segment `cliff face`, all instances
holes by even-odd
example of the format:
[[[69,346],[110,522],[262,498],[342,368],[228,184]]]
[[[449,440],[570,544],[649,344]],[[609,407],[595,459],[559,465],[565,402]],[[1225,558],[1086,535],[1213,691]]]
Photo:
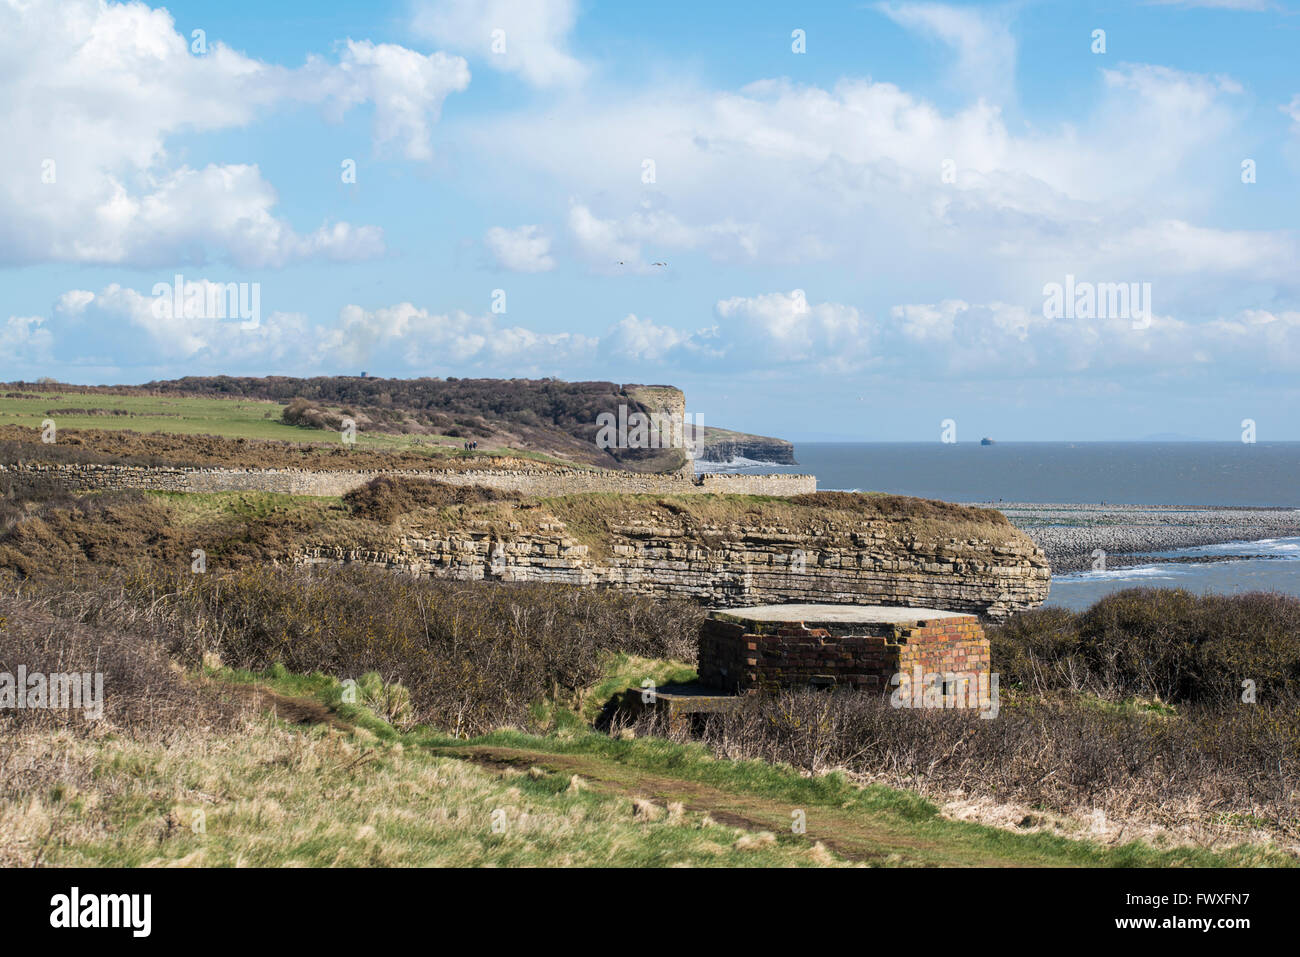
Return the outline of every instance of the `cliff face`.
[[[691,598],[710,605],[806,602],[921,606],[976,613],[995,620],[1040,604],[1048,593],[1050,578],[1047,562],[1029,538],[1011,528],[963,529],[970,537],[947,537],[937,528],[881,518],[775,524],[758,515],[748,521],[714,522],[655,508],[651,514],[593,517],[575,508],[568,522],[558,516],[555,510],[531,516],[527,524],[465,517],[458,521],[406,523],[389,543],[366,547],[318,545],[307,548],[297,559],[307,563],[360,562],[440,577],[577,584]]]
[[[705,426],[702,430],[702,452],[697,458],[703,462],[725,463],[741,458],[767,463],[792,465],[796,464],[793,444],[783,439],[749,434]]]

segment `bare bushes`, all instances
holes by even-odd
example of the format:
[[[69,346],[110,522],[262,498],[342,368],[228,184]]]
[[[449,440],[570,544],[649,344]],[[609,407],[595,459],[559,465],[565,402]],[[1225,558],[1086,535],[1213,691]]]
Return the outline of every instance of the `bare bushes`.
[[[92,625],[51,614],[40,603],[7,596],[0,601],[0,737],[20,730],[61,728],[83,733],[102,720],[101,728],[114,728],[151,736],[165,736],[179,729],[227,723],[233,713],[184,680],[178,669],[171,666],[160,638],[146,629]]]
[[[399,515],[421,508],[469,504],[505,500],[520,500],[519,494],[475,485],[463,486],[422,479],[398,476],[381,475],[364,485],[345,494],[342,500],[355,517],[391,524]]]
[[[700,608],[684,602],[658,602],[638,596],[555,585],[524,585],[420,579],[361,567],[318,570],[252,566],[235,572],[207,575],[140,573],[114,583],[101,581],[62,591],[58,602],[79,620],[109,624],[131,614],[168,637],[169,651],[190,667],[211,651],[229,666],[260,670],[279,664],[293,672],[321,671],[341,679],[373,672],[408,689],[417,720],[458,733],[482,733],[505,724],[528,725],[531,706],[547,697],[572,695],[601,678],[604,655],[620,651],[645,657],[693,660]],[[126,597],[120,603],[109,599],[115,588]]]
[[[1252,818],[1294,836],[1300,833],[1300,797],[1293,788],[1300,771],[1300,700],[1293,697],[1260,706],[1223,709],[1196,706],[1173,718],[1133,710],[1083,706],[1062,701],[1004,706],[996,719],[981,719],[976,712],[891,708],[887,696],[805,690],[752,698],[737,711],[710,716],[703,728],[703,739],[718,756],[783,762],[814,773],[840,767],[884,783],[934,794],[960,794],[1068,813],[1100,809],[1115,820],[1150,820],[1171,826],[1197,821]]]
[[[1040,694],[1057,690],[1086,691],[1111,699],[1138,696],[1169,702],[1229,705],[1239,702],[1249,682],[1260,702],[1282,695],[1300,695],[1300,599],[1274,593],[1231,595],[1195,595],[1181,589],[1127,589],[1102,599],[1084,612],[1073,613],[1060,609],[1040,609],[1022,614],[989,631],[994,668],[1002,673],[1003,684]]]

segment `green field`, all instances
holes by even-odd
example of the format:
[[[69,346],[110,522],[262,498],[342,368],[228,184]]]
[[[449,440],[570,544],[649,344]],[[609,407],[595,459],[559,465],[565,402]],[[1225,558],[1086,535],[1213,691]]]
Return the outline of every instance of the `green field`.
[[[216,435],[221,437],[318,443],[338,441],[338,437],[322,431],[285,424],[280,419],[281,403],[260,400],[103,394],[99,393],[51,392],[41,394],[39,398],[0,398],[0,425],[11,424],[39,428],[43,419],[52,418],[59,429],[127,429],[139,432]],[[356,445],[384,449],[405,448],[422,445],[461,448],[461,440],[452,437],[427,435],[413,436],[358,432]],[[130,415],[62,414],[61,409],[122,410]]]
[[[67,392],[47,392],[36,398],[0,398],[0,424],[40,428],[42,421],[50,417],[59,429],[131,430],[142,433],[165,433],[326,445],[341,442],[339,436],[331,432],[286,424],[279,419],[284,406],[277,402],[248,399],[131,395]],[[355,447],[379,450],[423,449],[433,455],[463,451],[463,440],[457,437],[431,434],[405,435],[357,430]],[[476,452],[506,454],[548,462],[561,462],[557,458],[533,451],[485,445]],[[129,415],[61,413],[63,409],[88,410],[121,410]],[[27,392],[17,386],[6,391]]]

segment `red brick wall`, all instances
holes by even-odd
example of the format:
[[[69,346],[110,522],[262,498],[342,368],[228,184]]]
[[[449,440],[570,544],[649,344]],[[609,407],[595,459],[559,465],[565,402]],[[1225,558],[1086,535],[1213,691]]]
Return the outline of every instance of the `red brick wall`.
[[[701,629],[699,656],[700,683],[732,693],[793,687],[828,686],[883,690],[889,687],[892,676],[900,671],[910,675],[918,664],[926,674],[956,672],[987,675],[990,668],[989,644],[975,616],[923,620],[911,624],[837,625],[810,628],[801,623],[762,623],[707,619]]]

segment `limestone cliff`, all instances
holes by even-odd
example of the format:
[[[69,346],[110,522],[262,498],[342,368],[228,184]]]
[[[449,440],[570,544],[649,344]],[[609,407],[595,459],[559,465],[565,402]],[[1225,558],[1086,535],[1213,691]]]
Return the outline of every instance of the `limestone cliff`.
[[[304,563],[360,562],[448,578],[554,582],[626,589],[642,593],[688,597],[710,605],[800,602],[890,604],[975,612],[993,620],[1038,605],[1049,593],[1049,565],[1034,543],[995,513],[954,509],[954,516],[803,506],[794,501],[638,496],[573,496],[539,503],[466,507],[406,515],[383,540],[361,545],[318,544],[307,547],[297,558]]]
[[[795,465],[794,446],[788,440],[739,432],[708,426],[701,428],[701,451],[697,458],[701,462],[726,463],[741,459],[773,464]]]

